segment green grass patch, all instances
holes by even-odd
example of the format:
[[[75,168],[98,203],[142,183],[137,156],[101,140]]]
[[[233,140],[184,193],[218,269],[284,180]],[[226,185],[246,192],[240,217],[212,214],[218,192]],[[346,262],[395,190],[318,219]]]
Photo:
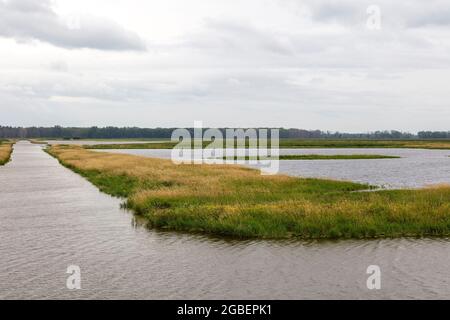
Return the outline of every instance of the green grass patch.
[[[382,159],[396,159],[401,157],[396,156],[378,155],[364,155],[360,154],[350,155],[322,155],[312,154],[310,155],[280,155],[278,160],[359,160]],[[248,156],[244,157],[237,157],[231,158],[223,157],[224,160],[244,160],[248,161],[253,160],[269,160],[274,158],[262,157],[253,157]]]

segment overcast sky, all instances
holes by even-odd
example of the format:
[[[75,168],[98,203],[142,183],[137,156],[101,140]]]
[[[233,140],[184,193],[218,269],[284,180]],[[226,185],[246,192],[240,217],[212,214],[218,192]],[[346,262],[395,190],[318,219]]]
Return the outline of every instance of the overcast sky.
[[[192,127],[194,120],[202,120],[205,126],[253,127],[266,126],[347,131],[351,132],[393,129],[409,131],[430,130],[450,130],[450,0],[383,0],[377,1],[351,0],[166,0],[162,1],[126,0],[0,0],[0,125],[89,126]],[[367,27],[367,19],[375,17],[366,10],[373,3],[381,9],[381,30]]]

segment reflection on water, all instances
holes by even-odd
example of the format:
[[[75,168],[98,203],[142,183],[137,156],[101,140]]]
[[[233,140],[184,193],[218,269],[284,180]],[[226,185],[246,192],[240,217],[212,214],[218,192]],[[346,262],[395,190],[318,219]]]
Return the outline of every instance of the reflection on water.
[[[396,240],[303,242],[293,241],[242,241],[214,238],[178,233],[149,231],[130,214],[120,209],[121,200],[104,195],[82,178],[61,166],[38,147],[21,141],[16,147],[12,162],[0,170],[0,298],[95,298],[108,299],[117,298],[168,299],[172,298],[199,299],[246,299],[383,298],[450,298],[450,239],[400,239]],[[382,269],[382,290],[370,292],[366,287],[366,268],[374,263]],[[65,286],[67,277],[66,270],[69,265],[80,265],[82,274],[82,291],[69,291]]]
[[[417,188],[435,184],[450,183],[450,150],[402,149],[363,149],[280,149],[280,155],[318,154],[323,155],[371,154],[400,156],[400,159],[343,160],[284,160],[280,162],[280,173],[288,174],[294,176],[339,179],[371,184],[387,188]],[[97,151],[129,154],[152,157],[170,158],[171,150],[136,150],[99,150]]]

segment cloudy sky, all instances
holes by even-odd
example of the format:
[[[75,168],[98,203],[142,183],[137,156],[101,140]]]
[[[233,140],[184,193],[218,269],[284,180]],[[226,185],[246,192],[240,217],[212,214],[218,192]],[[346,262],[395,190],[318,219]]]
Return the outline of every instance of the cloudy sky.
[[[411,131],[428,130],[450,130],[450,0],[380,0],[376,2],[361,0],[167,0],[163,1],[131,0],[0,0],[0,125],[129,126],[152,127],[192,127],[194,120],[202,120],[205,126],[278,126],[353,132],[390,129]],[[376,12],[366,9],[375,3],[381,11],[380,28],[376,28]]]

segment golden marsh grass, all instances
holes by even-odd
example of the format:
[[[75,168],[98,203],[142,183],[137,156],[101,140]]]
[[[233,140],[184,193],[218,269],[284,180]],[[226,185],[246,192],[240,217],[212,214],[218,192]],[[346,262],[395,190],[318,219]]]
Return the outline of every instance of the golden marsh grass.
[[[9,142],[0,142],[0,165],[3,165],[7,163],[10,159],[10,158],[13,148],[12,146],[13,144]]]

